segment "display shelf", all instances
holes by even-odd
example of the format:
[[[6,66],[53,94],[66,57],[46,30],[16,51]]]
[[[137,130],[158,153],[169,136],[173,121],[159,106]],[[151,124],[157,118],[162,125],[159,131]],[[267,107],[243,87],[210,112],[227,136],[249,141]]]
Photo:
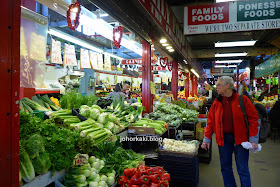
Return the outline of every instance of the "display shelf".
[[[37,177],[29,183],[27,183],[22,187],[31,187],[46,186],[59,179],[63,178],[63,177],[65,174],[65,170],[63,170],[59,172],[56,171],[53,175],[51,174],[53,173],[49,172],[43,175],[41,175]]]

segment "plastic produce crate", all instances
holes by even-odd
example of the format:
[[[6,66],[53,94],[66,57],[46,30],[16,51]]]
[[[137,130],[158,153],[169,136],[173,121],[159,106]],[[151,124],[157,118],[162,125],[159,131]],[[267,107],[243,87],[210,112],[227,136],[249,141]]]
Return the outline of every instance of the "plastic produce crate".
[[[192,155],[193,154],[178,154],[178,156],[174,156],[176,155],[171,153],[170,155],[169,155],[160,151],[159,152],[159,165],[164,167],[163,168],[169,173],[170,173],[171,179],[170,186],[175,187],[196,187],[198,186],[199,178],[199,161],[198,154],[196,153]]]

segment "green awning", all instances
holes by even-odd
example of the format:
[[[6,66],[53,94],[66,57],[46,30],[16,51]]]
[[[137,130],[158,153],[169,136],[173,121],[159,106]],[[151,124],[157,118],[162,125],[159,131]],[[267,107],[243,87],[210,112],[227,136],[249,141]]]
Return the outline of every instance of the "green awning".
[[[280,72],[280,53],[276,54],[278,55],[274,55],[274,56],[263,63],[255,67],[255,77],[258,78],[272,74],[276,72]]]

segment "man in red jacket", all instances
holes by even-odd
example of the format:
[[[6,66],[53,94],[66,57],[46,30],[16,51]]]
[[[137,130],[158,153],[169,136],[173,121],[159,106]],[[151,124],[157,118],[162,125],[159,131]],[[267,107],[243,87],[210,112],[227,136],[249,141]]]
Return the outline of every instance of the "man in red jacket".
[[[248,141],[252,144],[253,150],[258,149],[257,142],[258,144],[259,125],[260,121],[256,110],[253,104],[247,96],[243,96],[243,99],[249,123],[249,138],[248,135],[248,130],[245,123],[245,119],[238,100],[239,95],[234,88],[234,83],[232,78],[228,76],[223,76],[218,79],[216,86],[219,96],[216,98],[211,107],[208,115],[206,131],[202,146],[203,149],[209,149],[212,135],[214,130],[216,137],[216,141],[219,147],[221,169],[225,187],[236,187],[236,184],[232,168],[232,154],[234,151],[238,174],[239,174],[242,187],[251,187],[251,179],[248,165],[249,155],[249,151],[242,147],[241,143]]]

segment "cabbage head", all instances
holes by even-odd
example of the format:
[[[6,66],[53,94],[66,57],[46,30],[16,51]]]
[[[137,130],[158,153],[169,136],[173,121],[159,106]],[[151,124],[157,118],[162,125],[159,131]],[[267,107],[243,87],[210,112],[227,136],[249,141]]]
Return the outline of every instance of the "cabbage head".
[[[90,110],[89,117],[95,120],[97,120],[100,114],[100,111],[98,109],[94,108]]]

